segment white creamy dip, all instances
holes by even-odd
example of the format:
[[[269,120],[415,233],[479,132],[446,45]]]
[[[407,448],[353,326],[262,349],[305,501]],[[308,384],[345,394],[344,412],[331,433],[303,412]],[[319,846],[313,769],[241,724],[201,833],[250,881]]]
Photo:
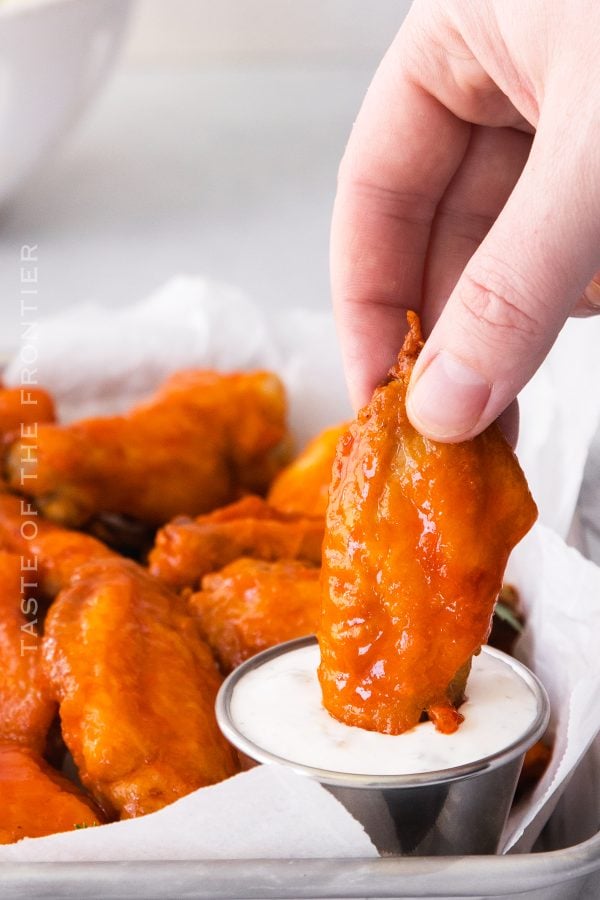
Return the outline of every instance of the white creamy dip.
[[[424,722],[401,735],[386,735],[346,725],[336,720],[324,709],[316,672],[319,662],[319,649],[316,644],[284,653],[247,672],[235,686],[230,705],[231,718],[238,731],[259,747],[293,763],[344,773],[371,775],[407,775],[450,768],[473,762],[503,750],[521,737],[533,723],[538,713],[537,702],[533,691],[509,663],[485,653],[475,656],[466,691],[467,698],[460,709],[465,719],[456,732],[449,735],[438,732],[431,722]]]

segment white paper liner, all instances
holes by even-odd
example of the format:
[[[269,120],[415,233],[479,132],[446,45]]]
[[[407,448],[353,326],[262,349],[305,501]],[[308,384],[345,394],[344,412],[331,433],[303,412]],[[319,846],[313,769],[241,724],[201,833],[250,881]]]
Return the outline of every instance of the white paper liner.
[[[540,521],[556,531],[538,524],[514,552],[507,575],[523,596],[528,626],[520,643],[519,654],[541,677],[551,698],[556,749],[549,769],[531,797],[513,810],[505,834],[504,849],[529,850],[556,804],[576,766],[600,728],[600,653],[596,650],[600,626],[600,570],[564,544],[577,501],[585,460],[600,414],[600,391],[585,387],[600,384],[600,321],[569,324],[542,369],[523,393],[519,455],[540,510]],[[323,427],[351,416],[331,314],[292,309],[269,318],[236,290],[200,279],[176,278],[146,300],[115,312],[87,303],[41,322],[27,342],[36,348],[37,379],[55,394],[62,419],[124,410],[152,391],[170,372],[191,367],[226,369],[272,368],[281,375],[289,395],[291,424],[299,446]],[[367,856],[377,853],[362,829],[322,787],[277,769],[260,769],[192,794],[160,812],[138,820],[23,842],[0,849],[0,860],[199,859],[240,857]],[[586,803],[590,818],[597,814],[598,800],[578,795],[569,800],[564,817],[576,818],[575,806]],[[5,383],[20,384],[23,365],[17,354],[5,373]]]
[[[505,834],[505,849],[517,843],[517,850],[530,850],[574,770],[600,729],[600,654],[597,649],[600,630],[600,568],[584,558],[547,527],[536,525],[512,554],[506,579],[517,586],[527,617],[527,628],[518,645],[516,655],[538,675],[549,695],[552,711],[551,728],[554,749],[551,765],[527,801],[513,809]],[[588,818],[591,806],[598,820],[598,796],[587,792],[571,801],[579,807],[577,815]]]
[[[34,839],[28,839],[0,848],[0,862],[32,861],[63,861],[176,860],[248,858],[375,857],[378,853],[360,824],[320,785],[281,767],[259,767],[185,797],[154,814],[137,819]]]

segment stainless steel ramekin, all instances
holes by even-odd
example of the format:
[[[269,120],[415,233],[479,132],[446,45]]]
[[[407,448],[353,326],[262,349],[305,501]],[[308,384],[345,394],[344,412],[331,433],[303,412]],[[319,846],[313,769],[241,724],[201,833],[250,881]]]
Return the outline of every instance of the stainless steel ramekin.
[[[549,718],[549,701],[545,690],[537,678],[523,665],[511,657],[493,648],[485,647],[482,652],[497,657],[509,665],[529,687],[536,699],[537,714],[530,726],[516,741],[496,753],[461,766],[410,775],[378,775],[350,774],[317,768],[277,756],[249,739],[239,730],[231,714],[231,701],[236,686],[247,673],[276,657],[316,642],[316,638],[309,637],[287,642],[262,652],[237,668],[225,681],[218,695],[216,705],[217,720],[224,735],[244,754],[259,763],[285,766],[300,775],[314,779],[326,787],[367,830],[380,852],[404,855],[443,855],[488,854],[496,852],[512,801],[525,753],[545,732]]]

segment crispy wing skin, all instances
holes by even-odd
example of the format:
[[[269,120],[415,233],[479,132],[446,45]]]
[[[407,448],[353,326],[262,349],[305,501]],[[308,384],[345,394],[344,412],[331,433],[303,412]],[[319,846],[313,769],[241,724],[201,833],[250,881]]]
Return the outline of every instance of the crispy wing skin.
[[[82,565],[91,560],[117,556],[99,541],[88,535],[63,528],[43,518],[27,499],[0,492],[0,547],[20,555],[28,567],[27,576],[29,582],[38,584],[40,593],[46,598],[54,598],[62,588],[68,585],[75,571]]]
[[[325,706],[333,716],[349,724],[386,733],[399,733],[415,726],[426,712],[440,731],[455,731],[462,718],[454,707],[461,699],[471,659],[485,641],[509,552],[531,527],[538,513],[517,460],[495,424],[473,440],[459,444],[437,444],[421,436],[408,421],[405,410],[405,395],[412,367],[422,345],[418,317],[409,313],[410,332],[387,384],[379,387],[339,445],[327,517],[323,571],[323,614],[319,636],[322,658],[319,673]]]
[[[149,556],[149,568],[154,575],[174,588],[197,587],[206,574],[219,569],[238,558],[244,556],[270,561],[281,559],[299,559],[320,565],[324,526],[323,519],[280,512],[259,497],[246,497],[238,502],[193,520],[181,517],[168,524],[157,533],[155,545]]]
[[[65,525],[80,525],[99,513],[121,514],[158,526],[179,514],[197,515],[234,500],[244,490],[264,492],[283,462],[282,452],[287,440],[283,386],[274,374],[263,372],[225,375],[206,371],[183,372],[171,377],[150,401],[123,416],[89,419],[67,425],[40,425],[35,440],[21,439],[12,445],[7,458],[7,476],[11,487],[34,497],[47,517]]]
[[[97,810],[77,789],[45,763],[41,757],[50,725],[56,710],[56,704],[50,696],[41,674],[41,640],[35,613],[35,599],[21,592],[21,579],[23,573],[20,556],[0,552],[0,844],[10,843],[25,837],[35,837],[71,829],[77,824],[94,825],[102,821]]]
[[[283,511],[324,517],[327,509],[329,488],[337,444],[340,438],[348,430],[348,422],[327,429],[311,440],[302,453],[278,474],[268,494],[269,503]]]
[[[33,838],[83,827],[102,824],[104,820],[98,810],[73,785],[43,762],[33,751],[21,746],[0,744],[0,844],[12,843],[26,837]]]
[[[44,747],[47,733],[56,710],[56,705],[50,696],[41,674],[41,630],[37,617],[37,600],[21,589],[21,577],[28,581],[28,573],[23,571],[20,556],[0,552],[0,743],[13,742],[27,746],[40,753]]]
[[[315,633],[320,615],[319,569],[307,566],[295,560],[269,562],[241,557],[220,571],[206,576],[202,582],[202,590],[189,598],[190,607],[199,620],[202,632],[215,654],[224,672],[228,673],[246,659],[265,649],[285,641]]]
[[[11,436],[17,437],[23,434],[35,436],[35,423],[49,423],[55,421],[55,412],[53,400],[47,392],[40,388],[27,387],[9,388],[2,387],[0,391],[0,436],[7,438]]]
[[[213,706],[221,680],[210,650],[199,635],[197,624],[179,599],[133,562],[107,559],[82,567],[70,587],[61,593],[48,614],[43,647],[45,672],[59,705],[64,739],[79,770],[81,780],[106,812],[128,818],[153,812],[198,788],[223,780],[238,770],[237,759],[217,727]]]

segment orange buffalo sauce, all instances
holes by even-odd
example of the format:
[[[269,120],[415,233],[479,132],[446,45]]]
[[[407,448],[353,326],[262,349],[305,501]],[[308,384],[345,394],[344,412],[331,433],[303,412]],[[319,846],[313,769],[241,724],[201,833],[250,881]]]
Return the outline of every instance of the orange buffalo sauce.
[[[325,708],[340,722],[394,735],[410,729],[427,716],[441,732],[452,733],[463,719],[459,711],[472,658],[486,640],[509,552],[535,522],[537,510],[516,457],[495,423],[473,440],[457,444],[434,443],[417,432],[406,417],[405,398],[412,368],[423,344],[417,314],[408,313],[410,329],[395,367],[340,441],[334,466],[323,554],[322,593],[322,619],[318,636],[321,653],[319,676]]]

